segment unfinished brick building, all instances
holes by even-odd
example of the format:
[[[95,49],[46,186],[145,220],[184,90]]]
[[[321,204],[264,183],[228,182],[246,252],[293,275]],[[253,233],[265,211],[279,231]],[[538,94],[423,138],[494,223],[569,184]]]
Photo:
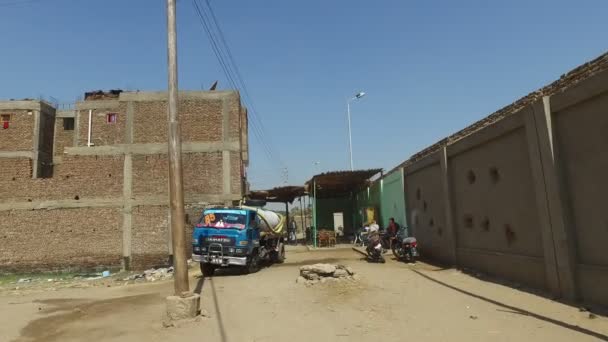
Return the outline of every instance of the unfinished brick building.
[[[42,101],[0,101],[0,113],[3,122],[0,128],[0,241],[0,271],[104,267],[140,268],[166,263],[171,253],[169,227],[167,157],[167,94],[163,92],[111,92],[107,93],[87,93],[84,100],[77,103],[74,110],[59,111]],[[227,204],[241,199],[246,189],[245,170],[248,163],[247,111],[241,106],[239,94],[233,91],[196,92],[179,93],[179,111],[181,120],[183,145],[184,185],[188,228],[197,219],[201,208],[209,204]]]

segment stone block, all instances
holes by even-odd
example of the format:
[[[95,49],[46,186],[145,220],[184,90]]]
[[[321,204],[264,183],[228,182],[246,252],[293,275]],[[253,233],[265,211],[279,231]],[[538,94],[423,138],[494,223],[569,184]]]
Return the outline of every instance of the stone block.
[[[187,296],[170,296],[166,298],[166,307],[165,322],[177,321],[195,318],[199,314],[200,308],[200,296],[197,294],[191,294]]]

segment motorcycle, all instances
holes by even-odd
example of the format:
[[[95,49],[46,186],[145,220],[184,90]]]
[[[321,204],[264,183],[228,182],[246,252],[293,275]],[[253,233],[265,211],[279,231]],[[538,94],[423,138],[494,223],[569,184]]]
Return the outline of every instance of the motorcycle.
[[[418,247],[417,241],[415,237],[409,237],[405,236],[405,231],[402,233],[397,235],[394,240],[392,244],[392,251],[394,255],[397,259],[401,261],[405,261],[415,263],[419,255],[417,247]]]
[[[384,249],[382,245],[382,241],[378,234],[374,234],[369,237],[368,243],[366,249],[367,256],[367,260],[371,262],[385,263],[385,260],[383,254]]]

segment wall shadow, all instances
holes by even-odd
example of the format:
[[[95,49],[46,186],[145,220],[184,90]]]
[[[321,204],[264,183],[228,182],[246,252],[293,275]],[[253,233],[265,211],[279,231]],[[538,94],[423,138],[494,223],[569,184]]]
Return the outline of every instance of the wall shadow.
[[[574,331],[596,338],[603,341],[608,341],[608,336],[602,334],[582,327],[564,322],[548,317],[541,315],[513,306],[473,293],[448,284],[433,278],[419,271],[411,269],[413,272],[428,280],[461,293],[498,306],[508,310],[507,312],[528,316],[546,322]]]

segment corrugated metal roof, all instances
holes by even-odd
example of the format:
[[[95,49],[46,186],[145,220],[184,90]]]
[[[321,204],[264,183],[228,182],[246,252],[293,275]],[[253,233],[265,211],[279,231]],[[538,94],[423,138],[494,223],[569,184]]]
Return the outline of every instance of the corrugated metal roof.
[[[257,190],[251,191],[248,197],[254,199],[265,200],[269,202],[287,202],[291,203],[298,197],[305,195],[305,190],[304,186],[284,186],[280,187],[276,187],[272,189],[268,190]]]
[[[307,182],[305,186],[307,191],[311,194],[312,190],[313,180],[317,187],[317,197],[321,198],[324,197],[341,196],[359,189],[368,183],[370,178],[382,171],[382,169],[378,168],[376,169],[345,171],[338,171],[328,172],[313,176],[313,178]]]

